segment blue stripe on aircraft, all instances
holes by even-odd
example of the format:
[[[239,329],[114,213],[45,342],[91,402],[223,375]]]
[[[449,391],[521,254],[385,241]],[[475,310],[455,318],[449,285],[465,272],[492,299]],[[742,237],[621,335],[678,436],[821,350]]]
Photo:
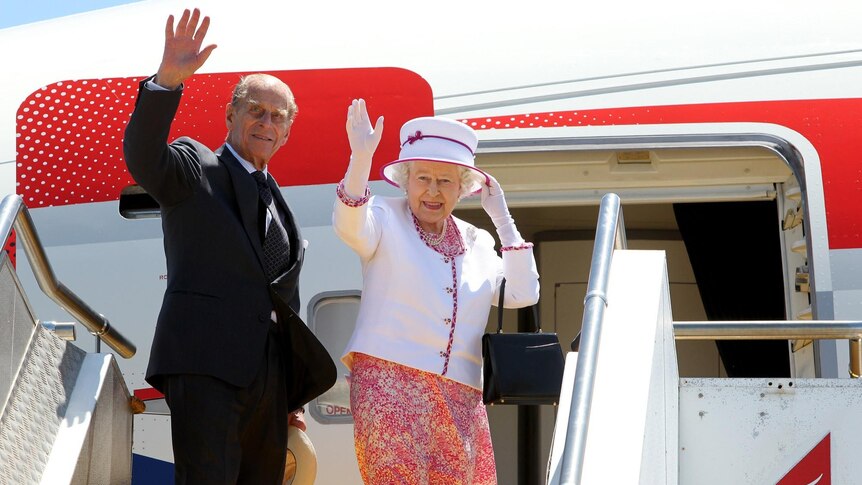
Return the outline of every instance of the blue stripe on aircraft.
[[[132,485],[161,485],[174,482],[174,464],[172,463],[152,458],[137,454],[133,454],[132,473]]]

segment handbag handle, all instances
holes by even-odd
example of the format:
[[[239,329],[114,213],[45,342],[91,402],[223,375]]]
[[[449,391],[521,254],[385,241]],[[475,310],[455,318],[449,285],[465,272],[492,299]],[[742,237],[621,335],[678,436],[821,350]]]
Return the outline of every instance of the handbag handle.
[[[500,285],[498,307],[498,323],[497,334],[502,333],[503,317],[504,303],[504,299],[506,280],[507,279],[503,278]],[[541,323],[538,317],[537,304],[531,306],[533,318],[536,328],[536,333],[542,333]]]

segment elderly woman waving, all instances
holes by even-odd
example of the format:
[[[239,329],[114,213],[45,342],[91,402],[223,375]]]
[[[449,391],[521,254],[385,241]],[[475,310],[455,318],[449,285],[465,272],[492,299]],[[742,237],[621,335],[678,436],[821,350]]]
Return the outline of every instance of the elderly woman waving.
[[[405,191],[407,197],[371,197],[367,185],[373,155],[382,136],[383,116],[372,127],[363,99],[349,106],[346,127],[352,153],[345,177],[338,187],[333,217],[335,231],[360,257],[363,273],[363,291],[357,324],[342,359],[351,372],[350,397],[355,424],[355,446],[361,474],[366,483],[428,484],[495,484],[496,474],[486,411],[482,401],[481,339],[502,278],[506,278],[505,306],[515,308],[534,304],[538,299],[540,286],[531,244],[522,240],[508,209],[500,186],[495,179],[474,166],[477,134],[465,124],[438,117],[419,118],[406,122],[400,131],[401,157],[383,166],[383,178]],[[483,207],[496,227],[502,246],[499,257],[491,234],[451,215],[459,199],[481,190]]]

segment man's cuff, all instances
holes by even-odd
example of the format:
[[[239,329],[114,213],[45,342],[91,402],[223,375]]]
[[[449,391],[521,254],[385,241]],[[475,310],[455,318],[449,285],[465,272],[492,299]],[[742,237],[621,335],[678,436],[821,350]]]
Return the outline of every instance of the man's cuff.
[[[151,91],[173,91],[160,85],[154,82],[154,77],[144,83],[145,88]],[[182,84],[175,90],[180,90],[184,89]]]

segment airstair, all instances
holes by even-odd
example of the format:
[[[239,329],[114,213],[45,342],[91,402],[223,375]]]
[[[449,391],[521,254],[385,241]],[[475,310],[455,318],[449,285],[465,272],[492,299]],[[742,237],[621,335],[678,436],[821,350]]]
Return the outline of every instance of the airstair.
[[[0,251],[0,384],[0,484],[131,484],[133,404],[113,353],[86,353],[71,343],[74,338],[74,325],[39,321],[34,314],[23,291],[14,267],[5,251]],[[28,212],[19,196],[9,195],[0,203],[0,234],[5,242],[15,228],[18,248],[24,249],[40,286],[44,292],[123,357],[131,357],[135,348],[110,326],[109,321],[94,311],[56,279],[42,247]]]
[[[690,485],[735,484],[817,485],[862,483],[862,460],[857,460],[862,433],[862,383],[859,379],[795,378],[679,378],[675,341],[681,339],[848,339],[850,343],[850,376],[862,374],[860,347],[862,321],[830,321],[674,322],[672,318],[665,252],[627,250],[618,196],[609,193],[602,199],[578,352],[569,352],[547,473],[548,484],[683,484]]]

